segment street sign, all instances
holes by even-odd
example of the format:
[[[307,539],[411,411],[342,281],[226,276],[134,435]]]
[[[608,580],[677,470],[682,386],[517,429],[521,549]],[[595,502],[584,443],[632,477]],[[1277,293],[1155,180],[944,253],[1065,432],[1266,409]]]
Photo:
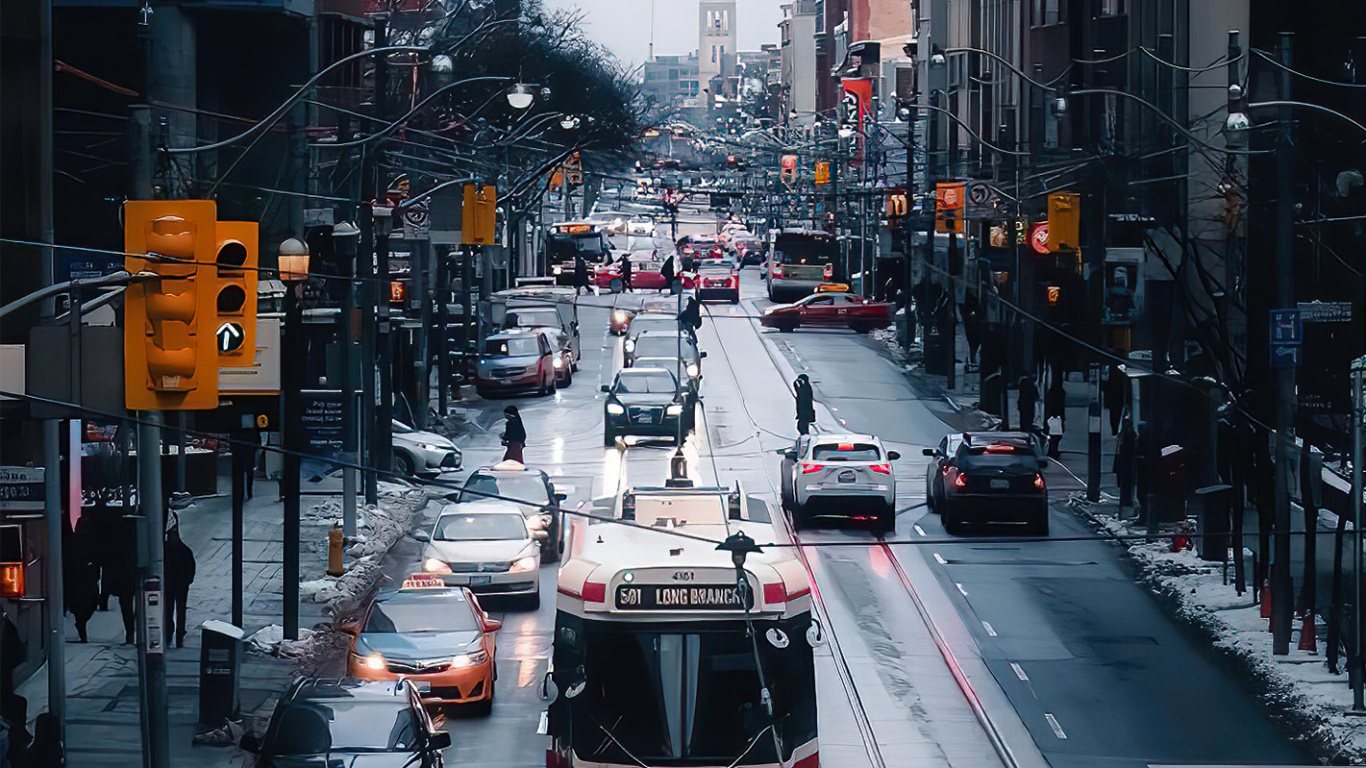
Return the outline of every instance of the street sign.
[[[43,511],[45,507],[45,468],[5,466],[0,468],[0,510],[11,511]]]
[[[1270,344],[1275,345],[1301,345],[1303,338],[1303,330],[1299,309],[1272,309],[1270,313]]]
[[[1271,359],[1271,367],[1276,368],[1288,368],[1299,367],[1301,360],[1301,347],[1288,345],[1274,345],[1270,347]]]
[[[1301,322],[1350,322],[1352,318],[1352,304],[1348,302],[1322,302],[1317,300],[1310,302],[1299,302],[1298,307]]]
[[[1049,224],[1045,221],[1035,225],[1030,234],[1029,242],[1032,249],[1037,253],[1041,255],[1046,255],[1050,253],[1049,242]]]

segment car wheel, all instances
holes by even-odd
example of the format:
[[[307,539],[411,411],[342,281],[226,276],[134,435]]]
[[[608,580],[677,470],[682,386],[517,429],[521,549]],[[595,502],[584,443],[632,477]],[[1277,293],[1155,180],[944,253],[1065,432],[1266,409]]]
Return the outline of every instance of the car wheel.
[[[622,280],[618,278],[615,278],[609,281],[609,291],[614,294],[621,293],[624,286]]]
[[[932,486],[927,483],[926,498],[926,506],[929,511],[936,514],[939,512]]]
[[[882,509],[878,516],[874,529],[875,533],[881,536],[885,536],[895,532],[896,524],[896,511],[894,505],[888,505]]]
[[[963,531],[963,527],[951,510],[946,508],[941,513],[941,519],[945,530],[949,535],[958,536],[962,535]]]
[[[492,678],[489,685],[489,690],[488,695],[485,699],[474,704],[473,709],[474,714],[480,716],[487,716],[491,714],[493,707],[494,699],[496,691],[496,682]]]
[[[851,326],[851,329],[856,333],[861,334],[865,334],[869,333],[870,329],[868,325],[861,323],[856,323]]]
[[[789,510],[789,515],[794,533],[798,533],[808,527],[806,516],[802,508],[793,501]]]
[[[1050,535],[1050,518],[1046,509],[1042,515],[1029,529],[1029,533],[1034,536],[1047,537]]]
[[[533,611],[539,610],[541,603],[541,598],[539,592],[528,597],[526,601],[526,609]]]
[[[394,457],[394,461],[395,469],[401,474],[405,476],[411,477],[415,475],[413,459],[403,452],[395,452]]]
[[[572,366],[566,373],[564,378],[564,382],[562,386],[567,388],[572,385],[573,381],[573,371]]]
[[[740,301],[740,297],[738,291],[731,297],[730,303],[734,304],[738,304]]]

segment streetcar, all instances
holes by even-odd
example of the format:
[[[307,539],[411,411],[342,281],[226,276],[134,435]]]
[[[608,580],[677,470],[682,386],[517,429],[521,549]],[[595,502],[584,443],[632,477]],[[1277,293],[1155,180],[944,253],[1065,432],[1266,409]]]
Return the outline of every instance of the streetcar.
[[[552,662],[546,693],[552,697],[546,721],[551,743],[547,750],[547,768],[642,766],[763,766],[767,768],[815,768],[819,765],[813,648],[820,640],[820,626],[812,617],[809,579],[790,547],[767,547],[744,558],[742,583],[729,551],[718,551],[715,543],[741,531],[762,545],[781,540],[763,502],[746,498],[738,485],[733,488],[629,488],[614,499],[614,517],[634,524],[578,518],[571,523],[568,555],[560,573]]]
[[[580,221],[551,223],[546,243],[547,268],[557,285],[575,285],[575,256],[582,255],[589,268],[590,276],[595,265],[603,264],[610,255],[610,243],[605,224],[600,222]]]
[[[779,229],[771,232],[765,276],[769,301],[794,301],[816,291],[819,285],[839,279],[837,262],[839,250],[836,238],[825,231],[806,229]]]

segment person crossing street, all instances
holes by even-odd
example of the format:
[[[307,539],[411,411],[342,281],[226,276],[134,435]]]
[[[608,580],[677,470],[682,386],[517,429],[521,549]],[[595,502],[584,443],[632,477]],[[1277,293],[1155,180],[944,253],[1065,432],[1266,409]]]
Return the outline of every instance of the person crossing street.
[[[623,254],[619,261],[619,268],[621,277],[623,293],[632,291],[632,265],[629,254]]]
[[[523,422],[518,409],[514,406],[509,405],[504,410],[506,421],[505,431],[502,437],[503,443],[506,447],[504,461],[511,460],[520,463],[524,463],[524,449],[527,436]]]
[[[661,273],[662,283],[661,292],[671,294],[674,290],[675,273],[674,262],[674,258],[671,254],[664,262],[661,268]]]
[[[796,400],[796,415],[798,432],[801,436],[809,434],[810,428],[816,419],[814,404],[814,391],[807,374],[799,374],[793,384],[794,395]]]

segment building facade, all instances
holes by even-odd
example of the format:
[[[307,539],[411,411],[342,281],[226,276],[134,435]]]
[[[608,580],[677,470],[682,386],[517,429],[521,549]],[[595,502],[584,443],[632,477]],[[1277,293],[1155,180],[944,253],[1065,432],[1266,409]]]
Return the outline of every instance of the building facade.
[[[731,63],[730,72],[733,72],[734,55],[737,51],[736,0],[699,0],[699,11],[698,79],[702,90],[711,92],[712,81],[727,74],[727,55]]]

